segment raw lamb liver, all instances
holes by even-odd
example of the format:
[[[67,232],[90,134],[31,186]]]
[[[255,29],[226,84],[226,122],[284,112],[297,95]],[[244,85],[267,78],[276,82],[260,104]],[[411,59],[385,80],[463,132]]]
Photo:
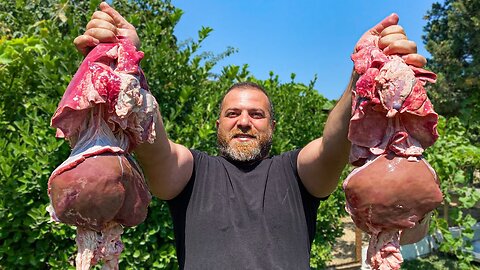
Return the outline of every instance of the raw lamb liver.
[[[127,159],[125,155],[106,152],[86,159],[75,167],[60,174],[51,180],[50,187],[51,201],[58,219],[62,222],[96,231],[102,231],[109,222],[113,221],[126,226],[134,226],[142,222],[147,216],[147,206],[150,200],[150,196],[144,184],[144,180],[139,170],[133,162]]]

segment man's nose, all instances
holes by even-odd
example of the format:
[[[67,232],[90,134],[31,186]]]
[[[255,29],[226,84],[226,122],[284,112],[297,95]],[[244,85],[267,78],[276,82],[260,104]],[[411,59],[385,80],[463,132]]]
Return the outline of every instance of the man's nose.
[[[237,127],[243,131],[247,130],[251,128],[251,123],[250,118],[248,114],[249,113],[242,113],[239,118],[237,122]]]

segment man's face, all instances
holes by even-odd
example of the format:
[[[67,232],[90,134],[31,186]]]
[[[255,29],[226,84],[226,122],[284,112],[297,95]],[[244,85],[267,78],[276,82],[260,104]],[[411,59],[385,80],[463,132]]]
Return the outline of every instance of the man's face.
[[[267,156],[271,146],[274,123],[271,119],[269,102],[267,96],[260,90],[253,88],[237,88],[230,91],[224,98],[219,119],[217,121],[217,139],[219,150],[221,155],[227,158],[238,161],[253,161],[262,159]]]

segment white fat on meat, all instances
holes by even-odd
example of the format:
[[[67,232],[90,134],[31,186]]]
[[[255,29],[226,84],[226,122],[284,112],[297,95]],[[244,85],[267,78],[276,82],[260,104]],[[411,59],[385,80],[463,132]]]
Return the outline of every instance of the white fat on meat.
[[[121,225],[112,221],[100,232],[94,231],[79,227],[77,229],[76,243],[78,248],[78,252],[76,258],[76,270],[89,270],[93,265],[103,261],[102,270],[118,270],[118,265],[119,257],[124,247],[120,239],[123,229]]]

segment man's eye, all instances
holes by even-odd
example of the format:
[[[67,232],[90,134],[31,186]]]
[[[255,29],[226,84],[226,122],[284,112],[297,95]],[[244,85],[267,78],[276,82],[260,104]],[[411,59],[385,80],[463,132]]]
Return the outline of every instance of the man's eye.
[[[260,112],[255,112],[251,114],[253,118],[258,119],[264,118],[264,114]]]
[[[237,113],[233,112],[227,112],[226,115],[226,117],[236,117],[237,115]]]

